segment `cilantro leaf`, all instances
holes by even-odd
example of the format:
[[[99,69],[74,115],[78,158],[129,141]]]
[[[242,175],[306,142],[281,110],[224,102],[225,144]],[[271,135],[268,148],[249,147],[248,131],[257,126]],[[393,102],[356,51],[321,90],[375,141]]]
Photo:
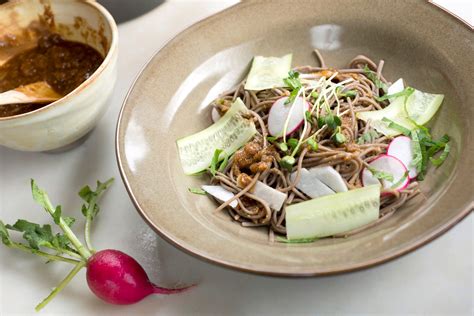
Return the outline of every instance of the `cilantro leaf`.
[[[368,65],[365,65],[363,69],[364,73],[375,85],[378,89],[382,89],[386,94],[388,90],[388,89],[387,85],[384,83],[378,78],[377,77],[375,72],[369,69]]]

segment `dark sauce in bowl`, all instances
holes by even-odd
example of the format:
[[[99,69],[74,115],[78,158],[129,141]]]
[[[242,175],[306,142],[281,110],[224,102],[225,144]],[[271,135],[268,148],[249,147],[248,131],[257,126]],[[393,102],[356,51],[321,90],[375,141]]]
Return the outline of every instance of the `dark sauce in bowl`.
[[[45,81],[58,93],[63,96],[69,93],[90,77],[103,61],[104,59],[99,52],[90,46],[82,43],[64,40],[59,34],[52,33],[43,36],[38,39],[37,46],[31,49],[15,55],[0,67],[0,93],[17,88],[17,87],[41,81]],[[47,105],[45,104],[10,104],[0,106],[0,117],[4,117],[16,115],[32,111]]]

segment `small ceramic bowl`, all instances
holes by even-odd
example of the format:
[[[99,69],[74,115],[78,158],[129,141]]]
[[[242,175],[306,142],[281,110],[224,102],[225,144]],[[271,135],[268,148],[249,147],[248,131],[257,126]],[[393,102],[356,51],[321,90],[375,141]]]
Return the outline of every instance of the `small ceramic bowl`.
[[[0,117],[0,145],[23,151],[45,151],[60,148],[70,144],[87,134],[97,123],[105,111],[117,77],[118,33],[116,23],[107,10],[94,1],[74,0],[67,1],[57,0],[23,0],[8,2],[0,6],[0,38],[8,34],[15,34],[26,42],[19,44],[27,46],[26,41],[34,42],[34,35],[25,34],[25,29],[33,23],[41,23],[68,40],[77,41],[90,45],[102,54],[105,58],[103,62],[90,78],[85,81],[70,93],[57,101],[36,110],[18,115],[6,117]],[[6,61],[6,55],[0,53],[0,65]]]

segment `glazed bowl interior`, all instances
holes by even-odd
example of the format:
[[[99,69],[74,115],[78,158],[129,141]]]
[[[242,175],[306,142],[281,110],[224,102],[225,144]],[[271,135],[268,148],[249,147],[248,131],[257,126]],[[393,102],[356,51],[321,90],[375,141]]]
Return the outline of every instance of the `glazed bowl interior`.
[[[468,141],[474,137],[472,125],[474,92],[472,71],[474,42],[473,35],[469,28],[439,9],[423,1],[351,1],[349,6],[346,1],[319,0],[315,1],[247,1],[191,27],[171,41],[154,56],[137,79],[124,104],[117,127],[117,157],[124,181],[137,208],[146,221],[163,237],[178,247],[205,260],[246,271],[274,275],[297,276],[321,275],[356,270],[389,260],[423,245],[451,227],[472,210],[473,190],[472,171],[473,143]],[[244,78],[254,55],[279,56],[293,52],[293,65],[317,64],[311,50],[318,48],[330,67],[343,68],[356,55],[363,54],[375,60],[385,59],[384,76],[392,81],[402,77],[409,85],[428,92],[445,94],[445,100],[440,111],[430,124],[434,136],[450,135],[452,148],[449,158],[442,167],[430,170],[421,185],[424,196],[412,200],[382,224],[345,239],[324,239],[308,244],[269,243],[267,229],[249,229],[231,221],[227,213],[213,214],[216,204],[207,197],[189,193],[188,188],[205,184],[207,177],[185,176],[181,168],[175,142],[178,138],[195,133],[209,126],[211,122],[209,102]]]

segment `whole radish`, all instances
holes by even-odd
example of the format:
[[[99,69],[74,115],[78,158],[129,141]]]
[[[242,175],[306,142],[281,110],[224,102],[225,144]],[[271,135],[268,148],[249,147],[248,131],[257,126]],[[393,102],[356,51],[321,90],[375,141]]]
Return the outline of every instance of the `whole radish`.
[[[92,221],[99,211],[98,200],[102,194],[112,183],[113,178],[103,183],[98,181],[96,191],[91,190],[89,185],[80,190],[79,195],[85,202],[82,206],[82,213],[86,217],[85,230],[85,245],[81,243],[71,229],[75,219],[61,215],[61,206],[53,207],[46,192],[38,187],[33,179],[31,182],[31,187],[34,200],[39,204],[53,217],[54,223],[60,227],[63,233],[53,234],[50,225],[41,225],[20,219],[13,225],[6,225],[0,220],[0,239],[8,247],[17,249],[43,257],[50,261],[59,261],[73,264],[74,268],[70,272],[36,308],[38,312],[51,301],[73,278],[82,268],[87,267],[86,275],[88,286],[95,295],[106,302],[120,305],[133,304],[152,294],[172,294],[181,292],[189,288],[168,289],[157,286],[150,281],[145,271],[136,260],[121,251],[109,249],[96,252],[90,242],[90,230]],[[27,244],[16,242],[10,238],[10,231],[22,232]]]
[[[87,280],[90,290],[100,298],[109,303],[123,305],[135,303],[152,294],[172,294],[182,292],[188,288],[176,289],[168,289],[159,287],[151,283],[146,273],[137,261],[128,255],[118,250],[107,249],[98,252],[91,256],[87,263]]]

